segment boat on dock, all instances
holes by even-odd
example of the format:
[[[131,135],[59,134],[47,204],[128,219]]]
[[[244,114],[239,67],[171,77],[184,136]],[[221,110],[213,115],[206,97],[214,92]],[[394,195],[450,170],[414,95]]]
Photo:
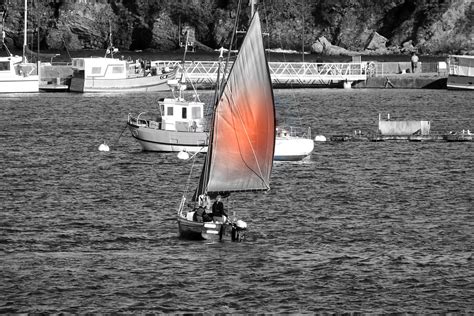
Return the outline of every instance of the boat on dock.
[[[4,31],[2,35],[2,44],[5,48],[9,56],[0,57],[0,93],[24,93],[39,92],[39,83],[38,68],[36,63],[29,63],[26,58],[27,40],[27,1],[25,0],[24,3],[24,32],[23,55],[21,56],[12,55],[4,41]]]
[[[69,91],[74,92],[92,93],[93,92],[105,93],[110,92],[117,93],[140,92],[158,92],[169,91],[168,80],[176,79],[177,67],[171,69],[167,67],[163,68],[158,68],[137,63],[116,58],[104,57],[72,58],[72,68],[73,72],[70,84]]]
[[[12,56],[14,55],[6,57],[0,57],[0,93],[24,93],[39,92],[39,77],[37,73],[37,64],[25,62],[25,59],[21,56]]]
[[[115,58],[114,54],[118,53],[118,49],[113,46],[112,39],[112,32],[110,29],[109,38],[109,44],[104,57],[86,57],[72,58],[72,77],[70,81],[69,91],[74,92],[91,93],[95,92],[104,93],[152,92],[158,92],[169,91],[170,88],[167,82],[176,78],[178,67],[158,67],[157,64],[152,65],[150,61],[139,60],[135,61]]]
[[[447,89],[456,90],[474,90],[474,56],[466,55],[450,55],[448,58],[448,68]]]

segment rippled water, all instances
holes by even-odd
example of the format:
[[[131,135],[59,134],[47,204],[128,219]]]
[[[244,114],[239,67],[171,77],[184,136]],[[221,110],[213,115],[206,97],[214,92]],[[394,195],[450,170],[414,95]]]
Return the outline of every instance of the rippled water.
[[[128,113],[148,109],[159,95],[90,95],[41,93],[32,95],[0,95],[1,182],[0,249],[0,312],[35,312],[208,313],[311,313],[316,312],[417,313],[474,312],[474,276],[473,249],[474,239],[473,192],[474,186],[473,143],[427,143],[399,142],[317,143],[311,160],[298,163],[275,163],[272,175],[272,190],[265,194],[236,194],[226,203],[246,219],[251,229],[244,243],[190,242],[177,238],[176,207],[190,175],[191,163],[178,160],[175,154],[144,153],[126,130],[120,138]],[[355,129],[374,130],[380,113],[391,113],[392,118],[433,120],[432,131],[473,129],[472,93],[440,90],[367,90],[275,90],[279,121],[311,125],[313,134],[350,133]],[[191,173],[191,189],[203,161],[200,156]],[[98,147],[105,140],[111,147],[111,152],[99,152]],[[200,91],[202,99],[210,99],[211,92]]]

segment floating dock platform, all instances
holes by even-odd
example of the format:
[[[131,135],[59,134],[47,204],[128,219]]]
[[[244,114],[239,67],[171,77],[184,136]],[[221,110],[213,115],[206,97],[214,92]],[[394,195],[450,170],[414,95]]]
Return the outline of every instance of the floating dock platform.
[[[357,134],[353,135],[347,134],[341,134],[333,135],[329,136],[329,140],[333,142],[355,142],[368,141],[372,142],[393,141],[399,141],[422,142],[469,142],[473,141],[473,135],[465,133],[447,133],[443,134],[417,135],[391,135],[369,134]]]

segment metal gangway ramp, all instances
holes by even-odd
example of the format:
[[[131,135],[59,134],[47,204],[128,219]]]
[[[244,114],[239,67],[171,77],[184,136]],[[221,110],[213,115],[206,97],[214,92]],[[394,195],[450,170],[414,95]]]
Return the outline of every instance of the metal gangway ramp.
[[[363,81],[367,80],[367,62],[333,63],[315,63],[293,62],[269,62],[270,75],[272,80],[273,85],[282,87],[303,86],[308,87],[330,85],[335,83]],[[217,72],[219,68],[219,61],[188,61],[184,63],[186,81],[190,82],[197,85],[213,86],[217,79]],[[156,64],[157,67],[173,67],[179,65],[180,61],[153,61],[152,64]],[[230,64],[228,70],[233,65]]]

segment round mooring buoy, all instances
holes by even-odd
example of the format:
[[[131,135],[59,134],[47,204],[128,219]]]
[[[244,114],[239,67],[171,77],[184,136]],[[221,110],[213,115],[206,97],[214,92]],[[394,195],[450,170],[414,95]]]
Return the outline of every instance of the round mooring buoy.
[[[325,136],[323,135],[317,135],[314,140],[314,141],[321,142],[325,142],[327,140]]]
[[[98,149],[100,150],[98,151],[108,152],[110,150],[109,146],[104,143],[100,145]]]

